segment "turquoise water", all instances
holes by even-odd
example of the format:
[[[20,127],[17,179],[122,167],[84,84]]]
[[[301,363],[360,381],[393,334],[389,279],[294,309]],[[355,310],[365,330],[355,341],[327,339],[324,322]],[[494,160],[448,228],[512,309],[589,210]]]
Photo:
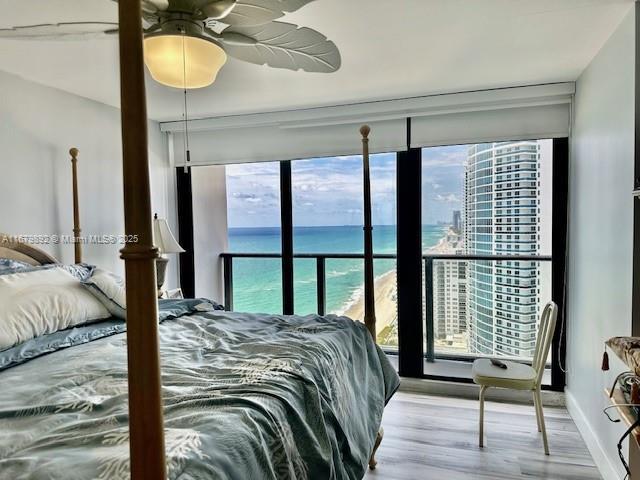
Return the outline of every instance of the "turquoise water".
[[[234,296],[234,310],[258,313],[282,313],[281,259],[234,259],[233,268]],[[294,229],[294,252],[299,253],[363,253],[363,231],[361,226],[337,226],[333,227],[299,227]],[[326,284],[327,312],[334,313],[343,311],[358,293],[364,284],[363,260],[328,259],[326,263]],[[258,253],[279,253],[281,249],[280,228],[230,228],[229,233],[229,252]],[[303,315],[316,312],[316,259],[294,259],[295,314]],[[396,226],[375,226],[374,231],[374,252],[396,254]],[[447,226],[425,225],[422,232],[423,251],[436,244],[446,233]],[[378,276],[395,269],[395,260],[375,260],[374,267],[375,275]]]

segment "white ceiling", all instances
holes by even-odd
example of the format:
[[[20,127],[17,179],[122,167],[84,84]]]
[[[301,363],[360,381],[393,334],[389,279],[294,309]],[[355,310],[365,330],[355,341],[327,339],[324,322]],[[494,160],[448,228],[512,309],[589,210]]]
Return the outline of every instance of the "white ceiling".
[[[341,70],[334,74],[312,74],[279,70],[244,63],[230,59],[213,86],[190,93],[190,114],[192,118],[346,103],[518,85],[575,80],[632,6],[633,0],[317,0],[298,12],[289,15],[283,20],[317,29],[334,41],[342,51],[343,63]],[[0,69],[34,81],[115,106],[119,104],[117,38],[82,41],[26,41],[0,40]],[[82,20],[109,21],[117,18],[117,5],[107,0],[0,0],[0,28],[18,25]],[[161,86],[148,79],[148,109],[150,117],[159,120],[179,119],[182,114],[182,92]]]

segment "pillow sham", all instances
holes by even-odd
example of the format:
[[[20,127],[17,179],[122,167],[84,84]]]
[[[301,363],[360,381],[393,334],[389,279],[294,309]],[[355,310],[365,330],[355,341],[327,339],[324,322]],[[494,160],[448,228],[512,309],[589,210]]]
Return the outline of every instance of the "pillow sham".
[[[25,262],[7,258],[0,258],[0,275],[11,274],[19,271],[29,269],[33,267]]]
[[[80,281],[62,268],[56,267],[14,273],[0,276],[0,351],[44,334],[48,334],[74,326],[92,322],[110,317],[109,311],[83,287]]]
[[[90,277],[93,273],[96,267],[93,265],[82,263],[77,264],[65,265],[56,265],[65,270],[81,281],[83,281]]]
[[[82,285],[90,291],[106,308],[112,315],[122,319],[126,319],[126,293],[124,280],[120,277],[108,271],[99,268],[95,268],[90,276],[82,281]]]
[[[91,276],[95,267],[95,266],[83,263],[67,265],[63,264],[58,264],[32,265],[21,261],[4,258],[0,258],[0,275],[20,272],[24,272],[38,270],[45,270],[55,268],[61,268],[63,269],[81,281]]]

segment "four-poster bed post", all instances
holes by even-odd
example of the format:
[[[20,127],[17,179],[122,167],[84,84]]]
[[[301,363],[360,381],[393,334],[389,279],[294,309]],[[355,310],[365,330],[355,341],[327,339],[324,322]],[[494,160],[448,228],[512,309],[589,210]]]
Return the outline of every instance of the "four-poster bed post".
[[[126,236],[137,236],[138,244],[127,243],[120,253],[125,262],[127,315],[127,335],[131,476],[132,480],[147,479],[161,480],[166,478],[158,330],[158,314],[155,263],[159,251],[153,246],[149,171],[146,102],[143,55],[142,13],[140,0],[118,1],[119,19],[119,39],[121,98],[125,232]]]
[[[376,341],[375,293],[374,288],[373,241],[372,213],[371,200],[371,189],[369,155],[369,141],[370,127],[367,125],[363,125],[360,130],[362,136],[363,152],[364,202],[364,306],[364,318],[365,324],[373,337]]]
[[[364,125],[359,129],[362,136],[363,154],[363,175],[364,197],[364,318],[365,324],[373,339],[377,344],[375,306],[375,287],[373,253],[372,201],[371,196],[370,162],[369,153],[369,135],[371,131],[369,125]],[[373,450],[369,460],[369,468],[373,470],[377,465],[375,455],[382,441],[384,434],[384,430],[381,426],[375,438]]]
[[[77,163],[79,150],[76,148],[71,148],[69,152],[71,156],[72,170],[73,208],[73,219],[74,225],[73,229],[74,249],[74,262],[77,264],[82,262],[82,247],[80,239],[81,232],[80,225],[79,203],[78,194],[78,180]]]

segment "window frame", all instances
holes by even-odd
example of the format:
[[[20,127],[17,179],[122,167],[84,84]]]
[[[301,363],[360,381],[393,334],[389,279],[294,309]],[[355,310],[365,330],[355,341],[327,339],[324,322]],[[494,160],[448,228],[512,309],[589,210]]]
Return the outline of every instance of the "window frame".
[[[428,346],[433,344],[434,328],[428,329],[423,322],[422,299],[424,294],[427,311],[433,311],[433,295],[426,295],[429,278],[425,277],[426,286],[422,284],[422,266],[423,258],[421,233],[422,229],[422,148],[410,148],[396,153],[396,185],[404,186],[396,189],[397,245],[398,350],[386,352],[391,355],[397,355],[400,376],[455,382],[472,383],[471,378],[424,374],[424,361],[434,361],[439,357],[449,360],[469,362],[474,360],[473,356],[437,355]],[[567,210],[569,147],[568,137],[553,139],[552,232],[552,299],[559,305],[558,322],[552,346],[551,383],[542,388],[563,392],[565,385],[565,374],[563,367],[566,355],[565,300],[565,277],[567,245]],[[283,314],[294,314],[293,196],[291,160],[280,162],[280,191],[283,291]],[[183,288],[194,285],[192,196],[190,176],[182,167],[177,167],[177,198],[180,239],[187,252],[182,254],[180,260],[180,280]],[[228,307],[232,307],[232,278],[233,257],[222,254],[225,273],[225,299]],[[325,294],[324,290],[318,292],[319,309],[323,310],[320,300]],[[424,346],[425,330],[427,337],[427,350]],[[191,242],[184,242],[183,238],[191,238]]]

